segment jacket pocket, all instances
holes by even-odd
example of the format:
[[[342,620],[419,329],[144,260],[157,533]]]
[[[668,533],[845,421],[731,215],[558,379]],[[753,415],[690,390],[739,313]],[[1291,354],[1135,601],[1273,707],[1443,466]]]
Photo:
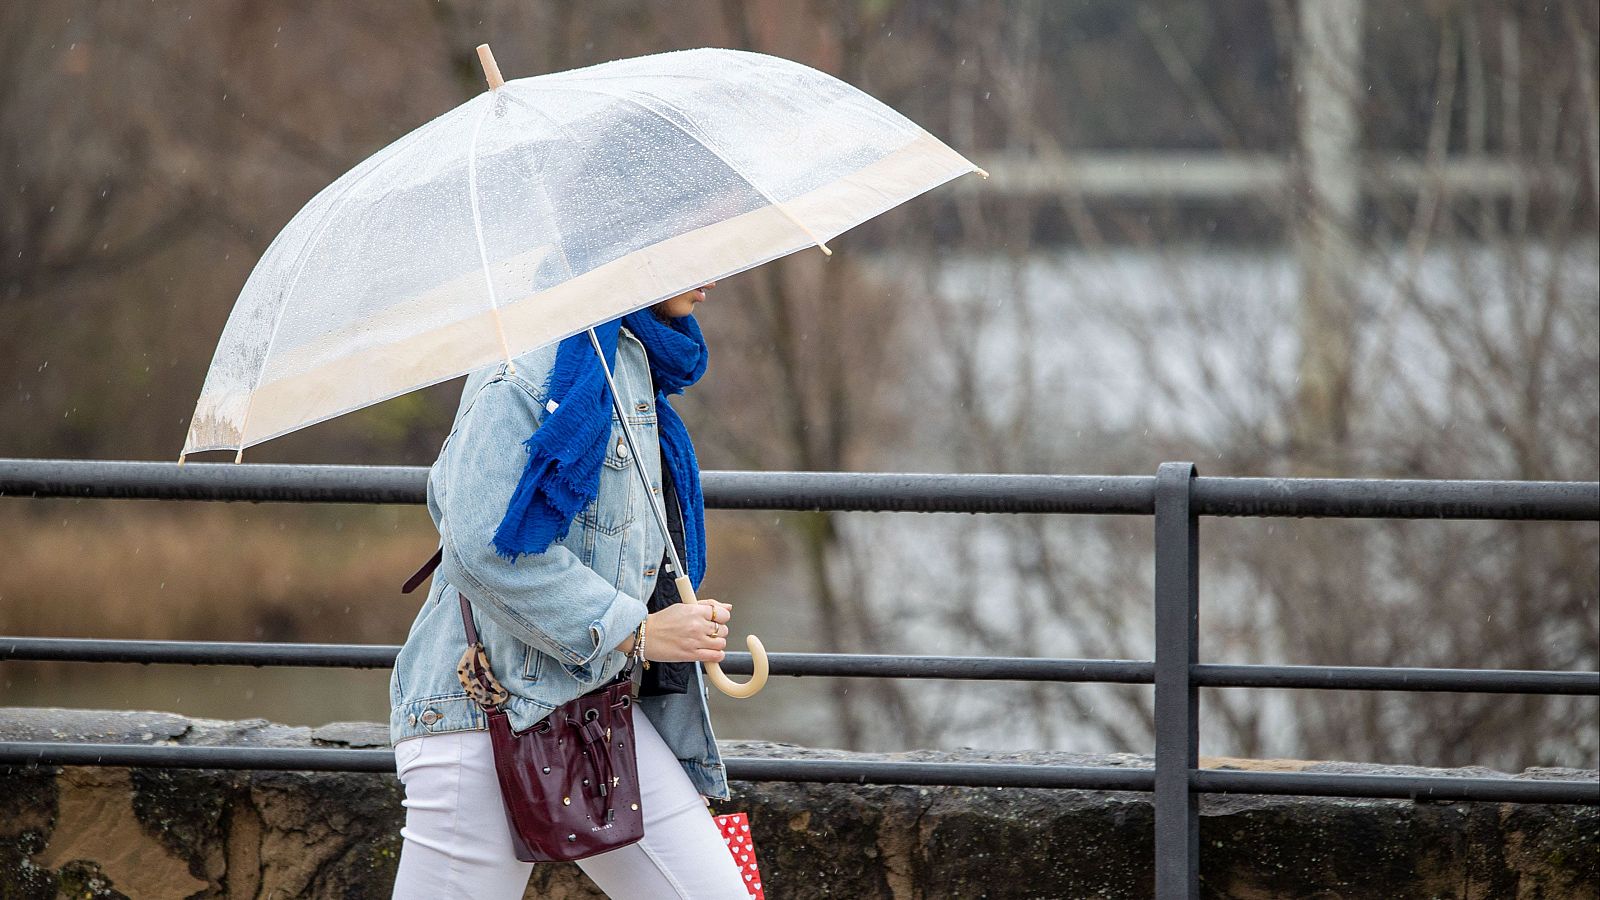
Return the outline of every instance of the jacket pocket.
[[[530,645],[524,645],[521,672],[523,679],[528,682],[537,682],[540,678],[543,669],[545,654]]]
[[[617,535],[635,523],[638,514],[635,497],[638,476],[634,470],[635,463],[619,429],[614,425],[608,439],[609,443],[599,475],[596,498],[580,514],[583,524],[607,535]],[[641,445],[643,453],[656,446],[653,429],[641,435],[637,429],[634,440]]]

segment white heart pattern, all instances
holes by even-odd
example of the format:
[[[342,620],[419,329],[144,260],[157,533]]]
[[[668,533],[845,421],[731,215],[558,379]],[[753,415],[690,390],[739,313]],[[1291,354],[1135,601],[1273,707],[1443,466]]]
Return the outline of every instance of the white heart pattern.
[[[740,870],[751,896],[757,900],[765,900],[754,851],[752,839],[748,836],[750,829],[747,815],[742,813],[715,816],[714,820],[728,845],[731,853]]]

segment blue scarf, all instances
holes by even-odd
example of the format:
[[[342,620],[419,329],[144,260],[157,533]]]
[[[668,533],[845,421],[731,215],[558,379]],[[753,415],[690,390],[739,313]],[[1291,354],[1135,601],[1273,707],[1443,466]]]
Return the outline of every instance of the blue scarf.
[[[561,342],[546,387],[546,395],[558,405],[524,443],[530,457],[492,541],[498,554],[514,562],[520,555],[545,551],[550,544],[565,537],[575,515],[596,498],[614,416],[610,391],[586,331]],[[649,307],[595,328],[608,364],[614,367],[620,328],[624,324],[645,347],[656,392],[657,421],[663,462],[673,479],[684,521],[685,564],[693,585],[699,587],[705,571],[704,504],[694,448],[683,422],[668,403],[668,397],[695,383],[707,369],[708,349],[693,315],[663,321]]]

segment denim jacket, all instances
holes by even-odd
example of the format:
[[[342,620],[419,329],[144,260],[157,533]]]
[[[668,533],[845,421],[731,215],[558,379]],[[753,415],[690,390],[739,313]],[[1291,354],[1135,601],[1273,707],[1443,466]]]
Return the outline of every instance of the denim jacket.
[[[427,506],[441,537],[442,559],[397,660],[390,679],[392,743],[428,734],[487,728],[487,721],[457,680],[456,666],[467,644],[455,593],[466,594],[495,676],[511,693],[506,707],[513,730],[529,728],[558,706],[604,683],[624,668],[626,657],[615,650],[644,620],[665,545],[614,415],[596,500],[575,517],[567,535],[540,554],[523,555],[514,564],[497,555],[491,541],[528,459],[523,443],[547,415],[544,387],[558,348],[554,344],[469,376],[451,431],[428,475]],[[689,692],[640,697],[638,705],[677,757],[700,794],[728,799],[727,777],[710,724],[704,676],[697,665]],[[661,494],[661,466],[653,389],[643,345],[625,328],[620,332],[614,375],[652,491]]]

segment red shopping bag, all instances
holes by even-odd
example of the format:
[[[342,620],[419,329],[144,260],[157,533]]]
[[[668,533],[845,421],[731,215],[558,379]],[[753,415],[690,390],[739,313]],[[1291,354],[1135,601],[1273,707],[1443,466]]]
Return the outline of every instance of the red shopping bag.
[[[764,900],[764,893],[758,868],[747,815],[742,813],[713,816],[717,825],[727,843],[735,862],[739,867],[747,888],[754,900]]]

